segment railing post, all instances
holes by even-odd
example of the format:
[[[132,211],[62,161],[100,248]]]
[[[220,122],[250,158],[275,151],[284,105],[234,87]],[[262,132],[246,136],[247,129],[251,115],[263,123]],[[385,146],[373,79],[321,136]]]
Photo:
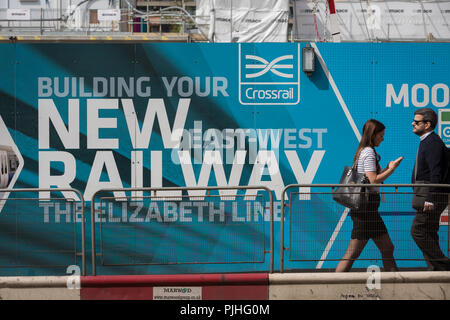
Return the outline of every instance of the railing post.
[[[92,263],[91,261],[92,267],[92,275],[95,276],[96,274],[96,253],[95,240],[96,242],[95,235],[95,198],[98,192],[102,191],[100,190],[96,192],[92,195],[91,202],[91,255]]]
[[[283,190],[281,194],[281,209],[280,220],[281,218],[280,225],[280,273],[283,273],[284,267],[284,225],[285,217],[284,219],[285,209],[285,196],[288,186],[283,189]]]

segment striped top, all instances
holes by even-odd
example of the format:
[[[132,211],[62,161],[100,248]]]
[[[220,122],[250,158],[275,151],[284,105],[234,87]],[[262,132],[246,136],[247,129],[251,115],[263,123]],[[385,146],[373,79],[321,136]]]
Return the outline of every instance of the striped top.
[[[357,169],[358,173],[375,172],[377,172],[377,165],[376,154],[373,148],[369,147],[365,147],[361,152],[357,163]],[[375,192],[379,192],[379,188],[377,187],[371,187],[370,190],[371,191]]]

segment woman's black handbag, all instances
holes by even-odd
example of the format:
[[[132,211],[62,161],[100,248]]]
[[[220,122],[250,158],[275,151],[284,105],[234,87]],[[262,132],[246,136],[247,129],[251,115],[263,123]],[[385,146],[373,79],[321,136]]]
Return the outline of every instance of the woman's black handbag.
[[[352,187],[351,184],[366,184],[370,183],[366,175],[358,172],[357,171],[356,161],[352,167],[346,166],[339,182],[340,186],[337,187],[332,196],[333,200],[340,204],[353,210],[357,210],[361,208],[364,203],[368,201],[368,194],[365,187]]]

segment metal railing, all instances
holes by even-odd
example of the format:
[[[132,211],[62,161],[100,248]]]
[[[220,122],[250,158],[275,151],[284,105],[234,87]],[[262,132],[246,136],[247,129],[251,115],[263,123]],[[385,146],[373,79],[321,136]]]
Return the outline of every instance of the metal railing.
[[[352,222],[349,209],[333,201],[332,196],[334,189],[338,184],[307,184],[303,185],[289,185],[283,190],[282,199],[280,234],[280,272],[290,269],[300,268],[297,263],[308,265],[307,269],[334,268],[346,251],[352,233]],[[381,204],[378,210],[386,226],[390,237],[394,245],[394,257],[400,267],[407,268],[410,264],[417,265],[418,261],[424,262],[423,256],[410,234],[410,228],[416,212],[411,205],[413,193],[412,186],[445,187],[450,187],[450,185],[374,184],[370,187],[381,188]],[[444,254],[449,255],[450,249],[449,242],[450,228],[447,217],[448,207],[441,217],[441,225],[447,226],[439,231],[441,248],[445,247]],[[368,244],[357,261],[381,261],[380,251],[373,245]],[[289,225],[286,233],[285,229],[285,219]],[[286,258],[290,265],[286,269],[285,264]],[[450,204],[450,194],[445,193],[448,198]],[[288,245],[284,246],[287,240]]]
[[[142,188],[102,189],[92,195],[91,208],[92,274],[97,275],[96,223],[100,234],[100,257],[102,266],[173,265],[178,264],[213,264],[264,263],[266,254],[270,254],[270,272],[273,272],[274,248],[273,223],[273,203],[272,192],[266,187],[256,186],[240,187],[209,187]],[[265,229],[265,214],[268,209],[270,224],[270,249],[266,250]],[[131,196],[126,196],[124,192],[131,192]],[[247,192],[239,195],[238,190]],[[243,237],[246,242],[239,242]],[[213,195],[212,190],[219,193]],[[263,191],[263,195],[257,193]]]
[[[81,274],[85,275],[86,269],[84,207],[84,201],[82,195],[78,190],[69,188],[61,189],[23,188],[25,189],[0,189],[0,234],[1,238],[0,245],[0,268],[5,269],[11,268],[19,272],[20,268],[47,269],[64,268],[64,273],[69,265],[78,265],[78,256],[81,256]],[[79,197],[79,201],[72,198],[38,197],[39,192],[72,192]],[[81,239],[77,238],[77,222],[81,222]],[[81,240],[81,248],[76,245]],[[77,218],[78,213],[82,216]],[[14,197],[9,196],[14,193]]]
[[[168,266],[178,264],[264,264],[266,253],[270,255],[270,273],[274,270],[274,202],[271,189],[260,186],[227,187],[126,188],[98,190],[91,198],[91,218],[92,274],[96,275],[97,258],[104,267],[155,265]],[[76,265],[81,255],[82,275],[86,275],[85,204],[81,192],[75,189],[49,189],[32,188],[28,189],[0,189],[0,233],[2,237],[0,244],[0,268],[46,268]],[[280,226],[280,271],[311,268],[299,267],[299,263],[306,263],[316,269],[330,269],[342,258],[349,242],[352,226],[350,211],[332,200],[332,195],[337,184],[309,184],[305,185],[289,185],[282,191]],[[410,234],[410,228],[416,212],[411,208],[412,190],[413,184],[381,184],[370,186],[380,188],[383,198],[379,210],[395,248],[394,256],[401,269],[416,268],[425,262],[423,256]],[[450,252],[450,228],[447,208],[441,216],[440,245],[447,257]],[[357,261],[364,263],[381,260],[379,249],[368,244]],[[64,198],[53,197],[53,192],[63,192]],[[71,192],[81,200],[72,199],[67,192]],[[267,243],[267,229],[270,234],[270,249]],[[95,240],[99,240],[100,249],[98,254]],[[450,187],[450,185],[430,185],[425,186]],[[450,204],[450,193],[445,194]],[[81,230],[77,229],[77,223],[81,223]]]

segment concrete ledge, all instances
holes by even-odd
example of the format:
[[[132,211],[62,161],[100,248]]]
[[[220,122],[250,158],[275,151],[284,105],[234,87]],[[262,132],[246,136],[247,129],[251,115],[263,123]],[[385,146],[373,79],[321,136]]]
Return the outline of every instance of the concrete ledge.
[[[329,272],[331,273],[295,273],[269,274],[269,284],[328,284],[351,283],[366,283],[371,274],[364,272],[359,272],[337,273]],[[380,279],[382,283],[450,283],[450,271],[440,271],[436,272],[424,271],[417,271],[412,272],[380,272]]]
[[[80,290],[74,289],[70,289],[58,287],[50,288],[39,288],[0,288],[0,300],[80,300]]]
[[[287,274],[273,274],[269,275],[269,300],[276,300],[280,299],[287,300],[445,300],[450,299],[450,272],[428,272],[381,272],[374,278],[372,274],[365,272],[351,273],[309,273]]]
[[[59,287],[63,287],[67,288],[67,281],[71,280],[75,277],[63,276],[45,276],[27,277],[23,276],[21,277],[0,277],[0,288],[40,288]]]
[[[40,276],[36,277],[0,277],[0,300],[80,300],[80,287],[79,289],[80,280],[80,276]]]

